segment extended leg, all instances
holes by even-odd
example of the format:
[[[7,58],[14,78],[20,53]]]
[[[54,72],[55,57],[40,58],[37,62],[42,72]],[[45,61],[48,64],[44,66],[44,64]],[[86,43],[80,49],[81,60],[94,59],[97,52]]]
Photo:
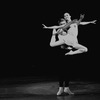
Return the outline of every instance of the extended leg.
[[[71,51],[65,54],[66,55],[70,55],[77,54],[85,52],[89,51],[88,50],[86,47],[79,44],[74,44],[73,47],[78,50],[74,51],[70,50]]]
[[[50,46],[53,47],[64,44],[64,42],[65,41],[61,40],[56,41],[55,34],[54,36],[53,34],[50,42]]]
[[[51,38],[50,45],[52,47],[53,47],[64,44],[64,42],[62,38],[58,38],[60,39],[57,41],[56,40],[56,36],[55,36],[57,33],[56,29],[53,29],[53,33],[51,34],[53,34]]]
[[[81,51],[82,52],[87,52],[88,51],[87,47],[84,46],[80,44],[75,44],[73,47]]]

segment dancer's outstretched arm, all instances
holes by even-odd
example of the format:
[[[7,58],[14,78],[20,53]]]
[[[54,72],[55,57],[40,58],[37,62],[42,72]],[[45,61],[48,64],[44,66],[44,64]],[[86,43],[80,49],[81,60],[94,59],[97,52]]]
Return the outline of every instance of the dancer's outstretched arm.
[[[80,22],[80,25],[86,25],[92,23],[93,24],[97,24],[95,22],[97,21],[95,20],[88,22]]]
[[[44,27],[42,28],[51,29],[56,29],[64,27],[65,25],[56,26],[52,26],[48,27],[46,25],[42,24]]]

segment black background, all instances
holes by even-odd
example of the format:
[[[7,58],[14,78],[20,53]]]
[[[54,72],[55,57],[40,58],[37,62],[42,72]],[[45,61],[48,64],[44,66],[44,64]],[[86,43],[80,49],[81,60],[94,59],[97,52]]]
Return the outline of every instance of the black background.
[[[61,1],[57,2],[47,1],[48,2],[42,1],[44,2],[13,2],[9,3],[6,2],[2,8],[3,13],[2,16],[2,22],[3,20],[2,27],[3,31],[1,33],[1,64],[0,66],[1,70],[0,74],[1,78],[6,78],[10,77],[17,78],[15,77],[36,76],[49,76],[53,78],[53,77],[57,76],[58,72],[58,69],[65,67],[66,67],[66,72],[76,79],[78,78],[81,79],[99,80],[99,65],[100,67],[99,60],[100,53],[99,42],[99,15],[98,10],[99,6],[97,6],[98,3],[90,2],[92,3],[85,2],[79,1],[81,2],[65,1],[61,2]],[[58,21],[59,21],[61,17],[62,19],[65,12],[69,12],[72,17],[72,19],[79,19],[80,15],[81,14],[85,14],[85,19],[84,17],[83,21],[91,21],[96,19],[97,20],[96,24],[91,24],[83,26],[81,24],[79,27],[79,33],[78,37],[79,43],[87,47],[88,48],[88,52],[82,54],[70,56],[65,56],[66,51],[60,48],[59,46],[52,48],[49,45],[52,34],[52,30],[49,30],[43,29],[42,23],[48,26],[58,25]]]

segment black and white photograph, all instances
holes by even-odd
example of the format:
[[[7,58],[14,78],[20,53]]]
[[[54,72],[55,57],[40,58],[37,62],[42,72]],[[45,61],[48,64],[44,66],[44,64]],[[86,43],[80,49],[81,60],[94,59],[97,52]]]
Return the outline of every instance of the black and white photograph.
[[[78,2],[68,1],[60,1],[56,2],[52,1],[31,2],[27,1],[20,2],[5,2],[2,4],[1,23],[1,62],[0,69],[1,67],[0,74],[0,100],[100,100],[100,74],[99,65],[100,67],[99,59],[100,55],[99,40],[99,17],[100,19],[98,2],[91,1],[90,3],[83,1]]]

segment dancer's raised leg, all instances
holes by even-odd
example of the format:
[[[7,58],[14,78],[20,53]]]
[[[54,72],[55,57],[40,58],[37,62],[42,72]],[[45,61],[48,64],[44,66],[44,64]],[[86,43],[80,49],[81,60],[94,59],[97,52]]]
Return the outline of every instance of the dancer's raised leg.
[[[65,54],[66,55],[72,55],[81,53],[86,52],[89,50],[84,46],[80,44],[76,43],[78,44],[74,44],[73,47],[74,48],[78,50],[74,51],[70,50],[71,51]]]

